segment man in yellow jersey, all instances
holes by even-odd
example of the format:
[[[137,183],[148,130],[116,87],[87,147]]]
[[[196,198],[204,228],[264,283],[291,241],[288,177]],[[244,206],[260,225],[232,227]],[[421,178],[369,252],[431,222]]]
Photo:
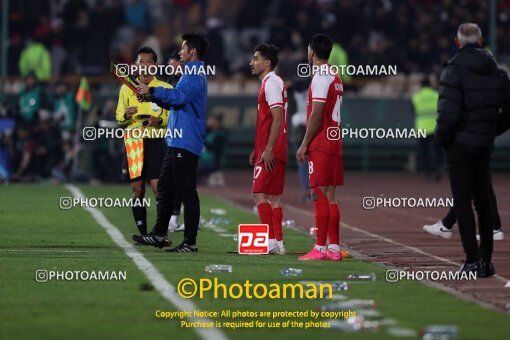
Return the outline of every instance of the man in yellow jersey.
[[[419,169],[424,172],[426,180],[431,181],[438,181],[441,179],[443,162],[443,152],[441,148],[435,141],[436,120],[438,116],[437,103],[439,94],[432,86],[427,76],[421,81],[421,89],[412,96],[412,102],[415,115],[415,128],[418,130],[426,130],[426,138],[422,138],[418,139],[418,159]]]
[[[116,119],[119,125],[126,128],[125,134],[126,154],[123,164],[123,175],[129,174],[132,190],[133,203],[132,210],[135,223],[141,235],[147,235],[146,207],[141,204],[145,195],[145,181],[149,181],[157,200],[158,195],[157,186],[161,168],[166,148],[164,138],[168,119],[169,111],[159,106],[155,103],[137,101],[137,94],[127,86],[123,85],[120,90],[118,104],[116,112]],[[169,84],[158,79],[150,74],[150,65],[157,65],[157,55],[151,47],[142,47],[137,52],[136,65],[139,71],[138,82],[153,87],[173,88]]]

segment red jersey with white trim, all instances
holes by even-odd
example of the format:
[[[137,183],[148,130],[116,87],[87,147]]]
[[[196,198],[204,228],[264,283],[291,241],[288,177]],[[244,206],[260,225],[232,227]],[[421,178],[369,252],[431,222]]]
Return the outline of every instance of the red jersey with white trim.
[[[307,107],[307,124],[312,111],[312,101],[325,103],[322,120],[322,122],[315,136],[310,143],[308,147],[308,151],[321,151],[329,154],[338,155],[343,155],[342,141],[340,132],[341,122],[340,108],[342,103],[343,93],[343,84],[341,78],[333,72],[328,72],[329,66],[322,65],[320,69],[313,77],[308,90]]]
[[[273,149],[274,158],[287,163],[287,93],[285,85],[282,79],[273,72],[269,72],[263,79],[258,98],[258,109],[255,144],[254,151],[254,162],[258,163],[267,145],[273,119],[270,109],[277,107],[282,107],[283,111],[282,122],[279,135]]]

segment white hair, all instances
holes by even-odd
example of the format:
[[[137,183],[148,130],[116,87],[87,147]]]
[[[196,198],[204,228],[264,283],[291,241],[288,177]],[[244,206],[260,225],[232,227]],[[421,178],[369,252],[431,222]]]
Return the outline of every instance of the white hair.
[[[482,36],[481,30],[477,24],[473,23],[464,23],[459,26],[457,32],[457,38],[459,41],[461,46],[464,46],[468,44],[478,44]]]

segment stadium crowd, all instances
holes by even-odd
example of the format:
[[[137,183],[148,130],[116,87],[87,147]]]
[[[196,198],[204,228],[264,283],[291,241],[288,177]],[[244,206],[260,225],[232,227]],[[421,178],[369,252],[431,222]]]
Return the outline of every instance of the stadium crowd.
[[[179,34],[183,31],[204,31],[211,44],[207,63],[215,65],[222,75],[249,75],[246,57],[258,41],[269,41],[280,47],[283,58],[302,59],[308,38],[315,32],[321,31],[331,36],[344,50],[351,64],[397,64],[399,72],[439,72],[441,66],[455,50],[452,34],[461,22],[471,21],[479,23],[483,32],[488,32],[489,2],[472,0],[453,1],[449,0],[389,0],[371,1],[349,0],[265,0],[261,1],[203,0],[74,0],[65,1],[44,0],[37,1],[21,0],[12,3],[9,24],[8,75],[26,74],[37,60],[37,71],[40,81],[64,74],[103,74],[108,71],[110,58],[123,62],[130,62],[136,49],[142,45],[149,45],[156,50],[160,59],[179,45]],[[506,38],[510,32],[510,1],[499,1],[497,21],[498,60],[506,62],[510,59],[510,44]]]
[[[339,63],[362,64],[396,64],[401,75],[415,72],[438,74],[442,66],[454,53],[453,35],[460,22],[476,21],[487,37],[489,22],[489,2],[472,0],[388,0],[372,1],[350,0],[264,0],[260,1],[210,0],[19,0],[10,2],[7,75],[23,77],[23,86],[7,97],[5,93],[6,81],[0,91],[0,178],[9,177],[13,180],[51,178],[66,182],[74,168],[73,179],[115,181],[120,170],[108,165],[121,163],[122,143],[96,142],[91,148],[89,164],[91,171],[81,171],[76,156],[78,149],[75,137],[77,110],[74,100],[75,89],[61,80],[67,75],[103,75],[108,73],[111,58],[123,63],[132,62],[134,53],[139,46],[148,45],[156,51],[161,62],[180,45],[180,34],[184,31],[204,31],[211,45],[205,61],[216,67],[216,79],[246,79],[250,77],[249,61],[256,43],[268,41],[280,47],[279,73],[301,90],[308,85],[296,78],[296,65],[306,59],[306,42],[313,33],[320,31],[331,36],[336,41],[334,52]],[[506,38],[510,33],[510,1],[499,1],[497,15],[497,57],[500,62],[510,64],[510,42]],[[100,105],[96,105],[84,117],[84,123],[94,126],[103,117],[112,117],[117,99],[113,98]]]

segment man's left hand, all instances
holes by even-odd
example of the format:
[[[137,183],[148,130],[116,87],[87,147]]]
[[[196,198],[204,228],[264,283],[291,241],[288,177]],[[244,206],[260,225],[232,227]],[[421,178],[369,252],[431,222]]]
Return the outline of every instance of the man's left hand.
[[[156,126],[160,126],[162,123],[162,119],[160,117],[156,117],[152,116],[145,120],[146,124],[143,125],[146,126],[151,126],[155,127]]]
[[[149,93],[149,86],[146,84],[142,84],[141,82],[136,88],[138,92],[140,95],[144,95]]]
[[[152,95],[148,93],[144,94],[140,94],[137,96],[137,100],[140,102],[151,102],[152,100]]]
[[[304,164],[306,161],[306,160],[308,153],[308,147],[302,144],[299,148],[296,154],[296,158],[297,160],[300,164]]]
[[[265,150],[262,154],[261,156],[261,160],[264,164],[266,171],[272,171],[275,165],[274,158],[274,156],[272,150]]]

